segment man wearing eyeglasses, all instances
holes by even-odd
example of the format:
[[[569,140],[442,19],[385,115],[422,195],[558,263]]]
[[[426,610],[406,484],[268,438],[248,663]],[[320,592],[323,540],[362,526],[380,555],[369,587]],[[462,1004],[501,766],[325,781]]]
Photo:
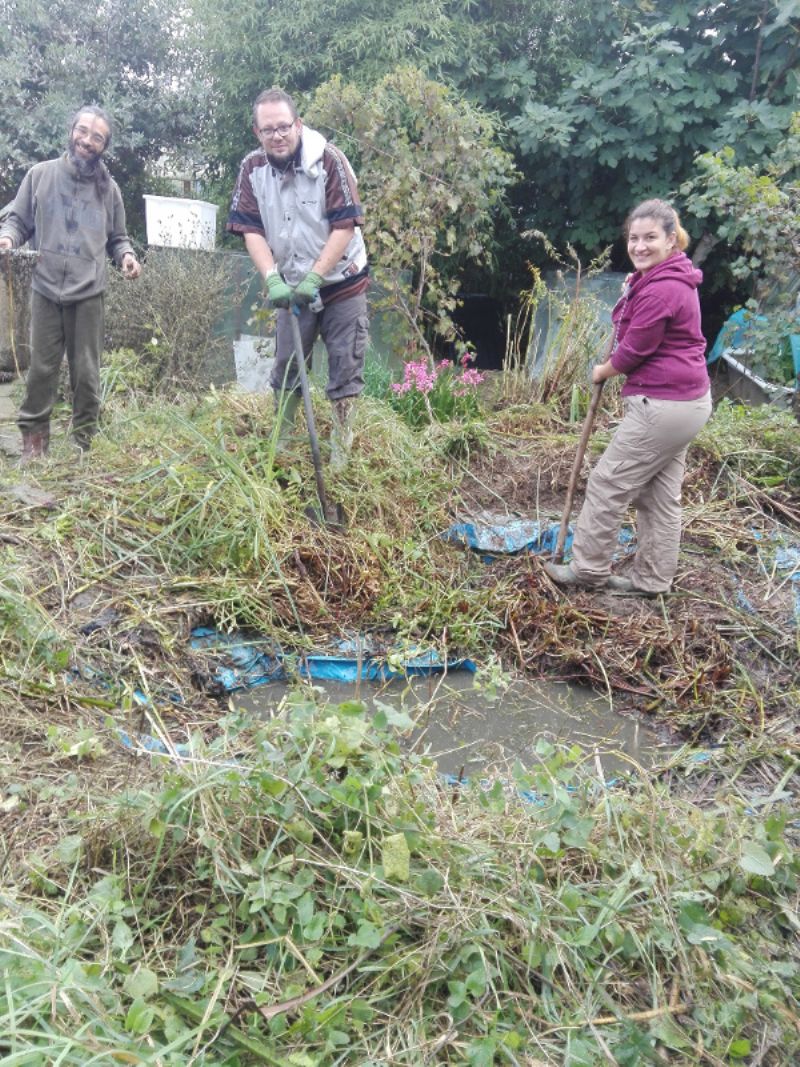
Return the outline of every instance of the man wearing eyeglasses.
[[[66,351],[72,391],[72,438],[81,452],[86,452],[97,429],[100,404],[99,368],[104,334],[104,295],[107,284],[107,256],[111,257],[126,278],[136,278],[142,271],[126,232],[125,212],[120,191],[101,159],[111,143],[111,118],[99,107],[85,106],[71,120],[67,150],[61,157],[34,165],[25,176],[0,230],[0,254],[30,242],[38,256],[32,279],[31,334],[31,362],[26,381],[26,394],[18,415],[23,444],[21,461],[24,465],[47,454],[50,437],[50,418],[57,396],[61,364]]]
[[[230,232],[242,235],[249,255],[265,281],[268,300],[277,310],[276,353],[271,380],[281,421],[278,448],[285,448],[300,400],[297,371],[292,361],[294,349],[290,316],[297,308],[305,358],[309,357],[317,335],[323,339],[328,355],[328,397],[332,404],[331,465],[336,471],[346,468],[352,443],[352,418],[354,402],[363,389],[363,367],[368,334],[367,304],[368,264],[361,228],[364,220],[353,171],[345,155],[318,132],[303,124],[292,98],[278,87],[260,93],[253,106],[253,131],[260,146],[243,160],[235,187],[227,227]]]

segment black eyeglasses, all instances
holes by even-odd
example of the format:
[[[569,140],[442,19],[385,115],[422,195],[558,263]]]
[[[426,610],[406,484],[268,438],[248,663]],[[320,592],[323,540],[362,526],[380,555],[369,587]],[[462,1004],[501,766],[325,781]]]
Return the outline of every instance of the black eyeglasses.
[[[290,123],[283,123],[273,127],[266,126],[258,130],[260,135],[267,139],[272,139],[278,135],[282,137],[287,136],[294,126],[294,122]]]
[[[90,132],[86,126],[82,125],[77,125],[73,128],[73,132],[90,141],[91,144],[97,147],[104,147],[106,143],[107,138],[95,132]]]

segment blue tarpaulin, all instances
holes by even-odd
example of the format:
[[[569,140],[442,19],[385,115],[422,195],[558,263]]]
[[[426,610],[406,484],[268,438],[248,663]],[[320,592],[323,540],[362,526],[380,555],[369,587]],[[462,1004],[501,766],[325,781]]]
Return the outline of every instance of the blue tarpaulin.
[[[769,318],[762,314],[755,314],[746,309],[741,308],[730,315],[723,325],[707,355],[707,363],[711,365],[718,361],[721,357],[732,350],[746,350],[753,348],[753,339],[760,329],[769,327]],[[800,377],[800,335],[796,334],[787,335],[795,377]]]
[[[475,671],[475,664],[470,660],[460,658],[442,659],[438,652],[406,646],[382,648],[375,639],[365,635],[338,641],[329,650],[309,653],[286,652],[265,637],[254,634],[227,634],[210,627],[197,627],[192,631],[191,648],[220,653],[230,664],[217,666],[214,677],[228,690],[243,689],[286,679],[294,674],[307,678],[349,683],[360,679],[378,681],[415,675],[426,675],[465,669]]]
[[[490,514],[469,517],[452,525],[443,535],[444,539],[460,544],[473,550],[492,555],[508,555],[525,551],[537,554],[550,554],[554,551],[560,524],[522,518],[497,517]],[[570,547],[572,542],[572,528],[569,527],[564,548]]]
[[[442,535],[444,539],[479,552],[487,563],[499,556],[527,552],[538,555],[553,555],[561,523],[548,520],[542,521],[483,512],[477,515],[465,517],[452,525]],[[623,527],[619,535],[619,543],[627,552],[635,539],[631,528]],[[569,558],[573,536],[573,526],[568,526],[565,542],[565,558]]]

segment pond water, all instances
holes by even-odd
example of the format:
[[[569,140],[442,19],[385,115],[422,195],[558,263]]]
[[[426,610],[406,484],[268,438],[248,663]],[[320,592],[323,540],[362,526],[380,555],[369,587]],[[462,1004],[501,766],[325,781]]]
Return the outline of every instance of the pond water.
[[[507,769],[518,758],[526,767],[536,762],[535,747],[539,739],[583,746],[598,777],[608,778],[639,765],[648,767],[665,759],[674,745],[649,726],[614,712],[608,699],[585,687],[516,677],[506,679],[494,688],[478,684],[473,673],[463,670],[441,675],[421,676],[384,682],[313,682],[315,694],[334,704],[358,699],[375,711],[376,702],[404,709],[416,724],[407,742],[414,751],[432,756],[442,773],[469,777],[482,771]],[[236,708],[259,715],[269,714],[294,687],[280,681],[232,695]]]

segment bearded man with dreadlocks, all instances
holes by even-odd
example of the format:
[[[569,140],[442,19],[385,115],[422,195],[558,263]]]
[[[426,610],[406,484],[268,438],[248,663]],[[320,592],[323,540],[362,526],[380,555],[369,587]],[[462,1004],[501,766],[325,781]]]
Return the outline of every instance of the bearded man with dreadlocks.
[[[27,377],[25,397],[17,417],[23,443],[21,465],[46,454],[49,446],[51,413],[57,397],[61,362],[66,351],[73,397],[72,430],[74,442],[85,453],[97,429],[100,404],[99,368],[104,336],[104,296],[107,285],[107,255],[127,278],[136,278],[142,270],[128,238],[121,192],[101,159],[111,144],[112,121],[100,107],[84,106],[72,118],[66,152],[58,158],[34,165],[27,173],[0,228],[0,254],[28,243],[39,253],[32,279],[31,334],[31,362]]]

